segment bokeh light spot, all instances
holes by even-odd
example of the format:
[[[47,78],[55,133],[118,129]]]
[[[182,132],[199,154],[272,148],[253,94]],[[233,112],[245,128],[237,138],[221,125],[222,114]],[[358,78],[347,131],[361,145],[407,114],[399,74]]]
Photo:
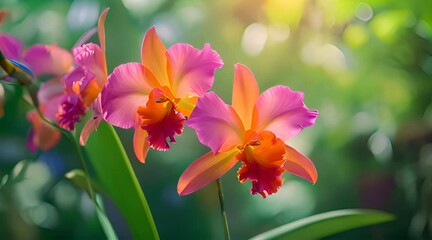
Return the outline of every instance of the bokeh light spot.
[[[372,7],[369,4],[362,2],[360,3],[359,3],[355,11],[355,14],[357,18],[363,21],[369,21],[373,16],[373,11]]]
[[[247,54],[251,56],[258,56],[262,51],[266,43],[268,35],[267,27],[259,23],[253,23],[246,28],[243,34],[242,42],[241,44],[243,51]]]
[[[98,18],[99,10],[99,4],[94,1],[86,1],[80,0],[78,1],[73,1],[67,15],[67,23],[72,30],[79,30],[84,29],[86,30],[90,28],[95,25]]]

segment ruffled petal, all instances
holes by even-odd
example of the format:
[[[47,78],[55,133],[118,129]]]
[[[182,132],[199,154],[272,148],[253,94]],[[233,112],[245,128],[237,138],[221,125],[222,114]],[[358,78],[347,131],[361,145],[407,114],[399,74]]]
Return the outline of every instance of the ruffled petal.
[[[242,161],[243,164],[238,171],[238,178],[241,183],[245,182],[248,179],[252,181],[252,186],[251,193],[253,194],[260,193],[265,199],[267,195],[270,195],[278,191],[282,184],[283,180],[281,176],[285,172],[284,165],[285,161],[284,157],[285,151],[285,144],[271,132],[266,131],[259,134],[257,141],[253,144],[246,146],[242,153],[237,155],[237,159]]]
[[[66,50],[55,45],[48,45],[36,44],[31,47],[25,51],[23,59],[24,62],[27,63],[31,70],[38,76],[42,74],[52,74],[58,76],[64,75],[73,69],[73,59],[71,53]]]
[[[146,138],[147,138],[148,134],[147,132],[138,125],[138,126],[135,127],[134,137],[133,141],[134,151],[137,158],[141,163],[145,163],[146,158],[149,148],[150,150],[150,145]]]
[[[169,83],[167,69],[167,65],[166,48],[162,42],[159,38],[157,34],[154,26],[147,31],[143,41],[141,53],[142,61],[143,65],[152,72],[162,87],[163,86],[168,86],[169,88]]]
[[[304,127],[308,127],[313,125],[318,115],[318,111],[314,110],[309,110],[303,102],[303,92],[295,92],[285,86],[276,86],[267,90],[258,97],[254,110],[252,124],[252,129],[258,132],[267,130],[273,132],[279,138],[285,141],[297,135]]]
[[[199,141],[203,144],[211,148],[214,154],[220,151],[223,152],[235,147],[239,144],[242,144],[244,139],[244,129],[241,121],[237,114],[232,107],[224,103],[222,99],[213,92],[210,92],[200,97],[195,108],[186,124],[196,131]]]
[[[102,93],[102,107],[105,119],[110,123],[118,127],[125,128],[130,128],[135,127],[136,114],[138,107],[144,105],[148,100],[148,95],[153,88],[157,87],[154,77],[142,64],[136,63],[128,63],[118,66],[109,76],[108,81]]]
[[[314,184],[317,180],[318,176],[317,171],[313,163],[310,159],[303,155],[293,148],[287,145],[285,147],[286,152],[285,157],[286,161],[284,166],[286,170],[287,171],[298,176],[303,178],[309,181]]]
[[[167,53],[169,64],[169,76],[172,92],[177,97],[186,97],[190,95],[195,96],[200,96],[206,93],[213,86],[215,70],[223,66],[223,61],[217,52],[211,49],[210,44],[205,44],[202,50],[197,49],[187,44],[183,44],[176,44],[169,48]]]
[[[186,119],[181,113],[176,111],[175,108],[174,103],[169,100],[170,98],[169,93],[160,88],[155,88],[150,94],[149,99],[145,107],[139,107],[137,113],[142,118],[141,127],[148,132],[147,140],[152,148],[163,151],[168,150],[170,147],[166,139],[169,138],[171,142],[176,142],[174,136],[182,133]],[[166,91],[169,91],[166,87]]]
[[[62,102],[59,111],[56,116],[58,124],[63,128],[69,130],[73,130],[76,128],[74,127],[76,122],[80,122],[80,116],[85,116],[85,112],[86,108],[79,95],[73,94],[74,95],[66,96],[65,98]]]
[[[210,183],[219,178],[234,166],[238,162],[235,156],[241,151],[236,148],[233,148],[226,152],[220,152],[216,154],[210,152],[204,155],[195,161],[184,171],[179,180],[177,188],[178,195],[187,195],[194,192]]]
[[[27,119],[31,122],[33,127],[29,134],[28,145],[29,149],[34,151],[36,147],[45,151],[46,151],[52,148],[57,144],[61,137],[61,134],[54,128],[41,119],[36,111],[32,109],[27,115]]]
[[[24,47],[23,43],[17,38],[11,35],[4,33],[0,33],[0,49],[5,57],[9,59],[16,60],[21,60],[22,54],[21,56]]]
[[[74,59],[78,66],[80,66],[86,70],[92,73],[96,78],[97,84],[101,90],[105,84],[107,80],[107,72],[106,68],[105,57],[102,49],[97,44],[89,43],[82,46],[74,48],[73,51]]]
[[[245,129],[250,129],[252,120],[254,106],[257,99],[259,95],[259,88],[254,76],[250,70],[244,65],[240,64],[236,64],[234,67],[234,80],[232,98],[232,105],[242,120],[245,127]]]

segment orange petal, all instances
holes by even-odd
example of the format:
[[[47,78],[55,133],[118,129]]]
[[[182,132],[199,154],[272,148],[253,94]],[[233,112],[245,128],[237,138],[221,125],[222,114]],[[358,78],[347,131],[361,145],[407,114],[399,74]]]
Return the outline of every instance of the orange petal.
[[[285,145],[285,152],[286,150],[285,159],[286,159],[285,166],[286,171],[287,171],[298,176],[303,178],[309,181],[314,184],[317,180],[318,176],[317,171],[312,161],[308,158],[293,148],[287,145]]]
[[[104,27],[106,16],[109,10],[109,8],[106,8],[101,14],[98,21],[98,36],[101,48],[104,53],[105,53],[105,29]]]
[[[139,126],[138,125],[135,129],[134,138],[133,142],[135,154],[138,159],[141,163],[145,163],[145,161],[150,145],[146,139],[147,135],[148,135],[146,131]]]
[[[178,183],[177,190],[180,195],[187,195],[194,192],[210,183],[215,180],[219,178],[229,170],[237,163],[237,159],[235,157],[239,152],[238,148],[234,148],[226,152],[220,152],[214,155],[211,151],[198,159],[189,166],[181,176]]]
[[[188,97],[186,98],[182,98],[176,99],[176,110],[180,112],[185,116],[189,118],[193,110],[194,109],[199,98],[200,97]]]
[[[259,88],[256,81],[254,76],[250,70],[244,65],[240,64],[234,65],[235,71],[233,88],[232,101],[232,105],[242,120],[244,125],[245,129],[251,129],[252,116],[255,103],[259,95]]]
[[[242,183],[249,179],[252,181],[252,186],[251,193],[253,194],[260,193],[264,198],[268,195],[270,195],[278,191],[282,184],[283,180],[281,177],[285,170],[283,167],[285,162],[284,156],[285,152],[285,145],[281,139],[275,137],[275,135],[271,132],[266,131],[259,134],[257,139],[246,146],[241,154],[237,155],[237,159],[241,160],[243,163],[238,172],[238,180]]]
[[[2,24],[6,19],[8,15],[8,11],[4,9],[0,9],[0,27]]]
[[[167,61],[166,52],[167,52],[166,48],[162,42],[159,38],[157,34],[154,26],[149,29],[144,38],[142,45],[142,53],[141,51],[142,62],[145,67],[149,69],[158,80],[161,86],[170,86],[168,78],[167,67]]]
[[[155,88],[150,94],[149,99],[146,104],[146,106],[140,106],[137,111],[138,114],[141,119],[141,127],[148,132],[147,140],[153,149],[162,151],[169,150],[170,146],[167,141],[168,137],[172,143],[176,143],[175,135],[180,135],[184,128],[184,123],[186,120],[182,113],[175,110],[175,106],[171,99],[173,98],[172,95],[167,87]]]
[[[57,144],[61,137],[61,134],[57,130],[40,118],[36,110],[32,110],[27,114],[27,118],[32,124],[34,132],[32,139],[29,139],[36,147],[46,151],[52,148]]]

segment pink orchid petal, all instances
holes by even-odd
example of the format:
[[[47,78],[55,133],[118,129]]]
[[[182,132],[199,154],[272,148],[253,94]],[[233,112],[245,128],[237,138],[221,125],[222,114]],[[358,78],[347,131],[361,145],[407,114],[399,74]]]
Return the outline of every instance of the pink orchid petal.
[[[33,152],[37,151],[38,147],[36,146],[34,142],[35,136],[35,132],[34,128],[30,128],[29,133],[27,137],[26,145],[29,150]]]
[[[60,80],[56,78],[54,78],[42,84],[38,92],[38,98],[41,110],[46,117],[50,120],[55,121],[57,113],[63,99],[64,87]]]
[[[92,73],[96,77],[97,85],[102,89],[105,84],[107,80],[107,73],[105,61],[105,57],[103,51],[99,45],[93,43],[89,43],[82,46],[74,48],[73,51],[74,59],[77,65]]]
[[[287,145],[286,144],[285,149],[286,152],[285,157],[286,161],[284,166],[286,170],[287,171],[298,176],[307,180],[314,184],[317,180],[318,176],[317,171],[312,161],[308,158],[293,148]]]
[[[251,128],[254,105],[259,95],[259,88],[254,76],[250,70],[244,65],[240,64],[236,64],[234,67],[235,72],[234,79],[232,98],[232,105],[242,120],[246,130]]]
[[[71,53],[66,50],[55,45],[48,45],[36,44],[31,47],[25,51],[23,59],[37,76],[43,74],[51,74],[59,76],[63,75],[69,72],[73,67],[73,59]]]
[[[104,118],[110,123],[118,127],[125,128],[130,128],[135,126],[136,115],[138,107],[142,105],[145,105],[148,100],[148,96],[151,90],[156,87],[154,77],[142,64],[136,63],[128,63],[118,66],[109,76],[108,81],[102,93],[102,107],[104,111]]]
[[[92,132],[93,133],[97,129],[100,123],[103,119],[102,115],[96,116],[93,115],[86,123],[84,127],[81,132],[80,137],[80,145],[84,146],[86,143]]]
[[[149,70],[150,70],[159,82],[161,86],[168,86],[169,88],[169,83],[167,69],[167,65],[166,48],[162,42],[159,38],[157,34],[154,26],[147,31],[142,44],[141,56],[143,65]]]
[[[139,126],[136,126],[134,134],[133,147],[134,145],[134,151],[137,158],[141,163],[145,163],[146,158],[148,151],[150,148],[150,144],[147,140],[147,135],[148,137],[147,131],[146,131]]]
[[[199,141],[203,144],[211,148],[214,154],[220,151],[226,151],[237,146],[239,144],[243,144],[244,133],[244,129],[241,121],[237,114],[232,107],[224,103],[222,99],[213,92],[210,92],[200,97],[194,110],[191,115],[190,119],[187,121],[187,125],[196,131]]]
[[[93,78],[88,78],[91,77],[86,75],[86,71],[81,67],[79,66],[75,68],[72,71],[65,75],[62,79],[64,83],[64,91],[68,94],[74,94],[72,93],[79,94],[81,91],[81,86],[83,85],[87,85],[87,83]]]
[[[4,33],[0,33],[0,49],[5,57],[14,60],[21,60],[22,54],[21,56],[24,47],[23,43],[17,38],[11,35]]]
[[[285,86],[276,86],[267,90],[258,97],[254,110],[252,124],[252,129],[258,132],[266,130],[275,133],[277,137],[285,141],[297,135],[305,127],[313,126],[318,115],[318,111],[314,110],[309,110],[303,102],[303,93],[293,91],[289,88]]]
[[[101,50],[102,48],[103,53],[105,53],[105,26],[104,28],[107,12],[108,14],[109,8],[106,8],[100,15],[98,21],[98,36],[100,44]],[[104,60],[105,58],[105,54],[104,55]]]
[[[234,148],[226,152],[220,152],[216,154],[210,152],[204,155],[195,161],[184,171],[179,180],[177,188],[178,195],[187,195],[194,192],[210,183],[219,178],[223,175],[234,166],[238,162],[235,156],[241,151],[236,148]]]
[[[91,118],[87,121],[84,127],[81,132],[80,137],[80,143],[83,147],[85,145],[87,141],[91,134],[92,133],[97,129],[100,123],[103,119],[101,103],[101,95],[99,95],[95,100],[91,106],[92,111],[93,109],[93,114]]]
[[[176,44],[169,48],[167,54],[170,69],[169,76],[172,92],[177,97],[185,97],[191,95],[196,96],[200,96],[206,93],[213,86],[215,70],[223,66],[223,62],[219,55],[216,51],[212,50],[209,44],[205,44],[203,49],[199,50],[187,44]]]

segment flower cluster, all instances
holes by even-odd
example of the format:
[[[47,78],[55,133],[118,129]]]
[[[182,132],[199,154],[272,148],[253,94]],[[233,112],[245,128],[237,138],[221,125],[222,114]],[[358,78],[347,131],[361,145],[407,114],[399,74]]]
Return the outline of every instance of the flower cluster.
[[[116,67],[110,74],[107,69],[105,53],[105,35],[104,24],[108,9],[99,16],[98,27],[99,44],[92,43],[80,44],[70,52],[55,45],[35,45],[23,51],[23,44],[13,36],[0,32],[0,50],[8,59],[16,61],[32,71],[36,77],[47,74],[53,77],[41,85],[38,95],[40,114],[67,130],[74,130],[76,125],[89,111],[94,111],[81,132],[80,143],[84,144],[102,120],[121,128],[135,128],[133,143],[136,158],[144,164],[149,148],[165,151],[170,149],[170,143],[176,143],[175,137],[181,134],[185,125],[195,130],[200,142],[212,150],[198,159],[187,168],[180,178],[177,189],[180,195],[190,194],[222,176],[238,162],[243,163],[238,171],[238,180],[242,183],[249,179],[252,183],[251,194],[258,193],[265,197],[278,191],[283,181],[282,174],[286,171],[301,177],[313,183],[317,181],[317,172],[312,161],[284,142],[300,133],[303,128],[314,125],[319,112],[307,108],[303,101],[303,93],[293,91],[285,86],[274,86],[260,94],[258,85],[252,73],[246,66],[239,64],[234,65],[234,78],[232,104],[228,105],[215,92],[209,92],[213,84],[215,71],[223,66],[223,62],[218,53],[207,43],[201,50],[182,42],[167,48],[159,38],[155,27],[151,27],[144,36],[141,51],[141,62],[129,62]],[[44,121],[36,111],[28,113],[28,118],[33,124],[28,145],[33,149],[38,148],[47,150],[54,146],[60,137],[59,133]]]

